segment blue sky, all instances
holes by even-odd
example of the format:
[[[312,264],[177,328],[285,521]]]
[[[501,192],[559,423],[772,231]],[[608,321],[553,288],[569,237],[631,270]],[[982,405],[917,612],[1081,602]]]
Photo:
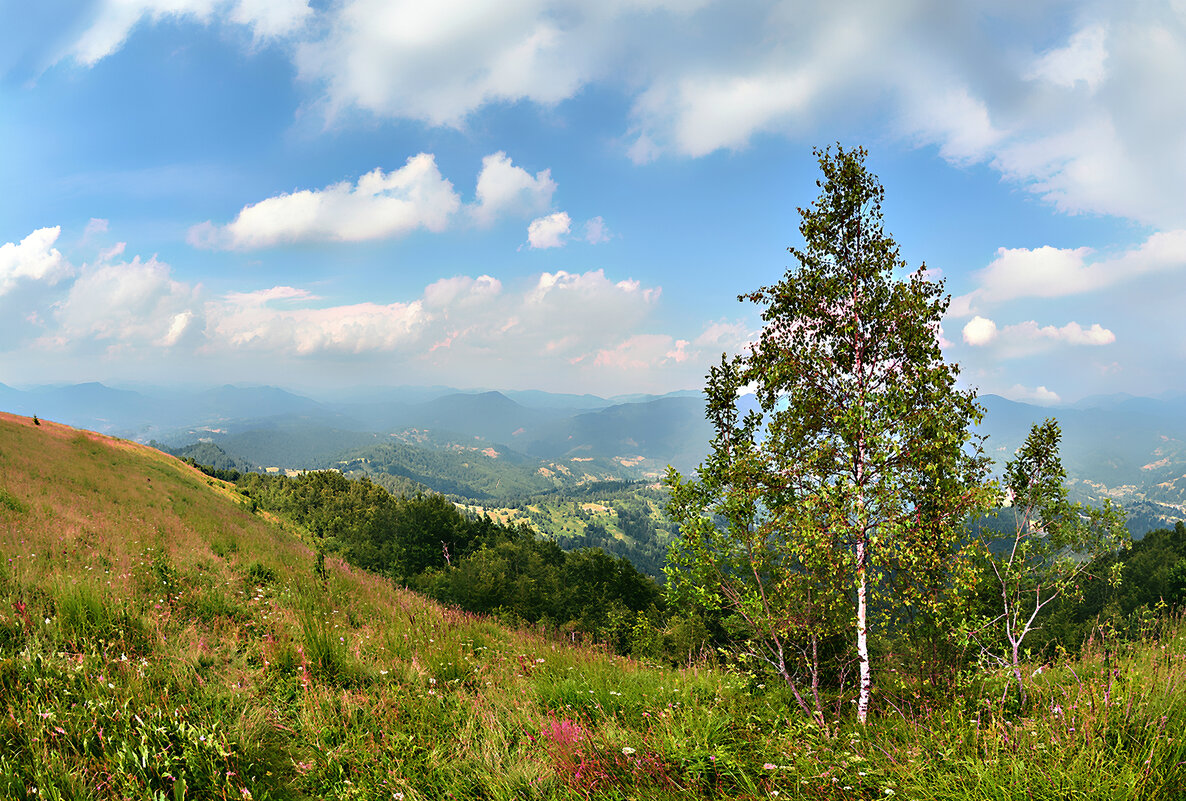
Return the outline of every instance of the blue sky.
[[[327,386],[425,384],[614,394],[699,388],[710,363],[754,337],[760,321],[735,295],[777,281],[792,261],[784,248],[798,243],[797,214],[816,194],[813,145],[864,145],[886,189],[886,224],[912,268],[924,262],[945,279],[954,302],[943,326],[946,357],[961,364],[965,384],[1020,400],[1068,403],[1091,393],[1186,393],[1186,328],[1180,321],[1186,278],[1186,2],[843,2],[471,0],[101,0],[0,2],[0,383],[269,383],[309,390]]]

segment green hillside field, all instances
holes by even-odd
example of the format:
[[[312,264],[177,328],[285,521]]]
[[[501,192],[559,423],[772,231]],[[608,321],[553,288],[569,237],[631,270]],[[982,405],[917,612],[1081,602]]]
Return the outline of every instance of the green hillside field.
[[[1179,798],[1186,783],[1186,629],[1176,620],[1132,647],[1088,648],[1076,661],[1033,667],[1033,703],[1021,711],[999,704],[1000,684],[970,676],[936,687],[904,677],[881,677],[871,725],[859,728],[842,702],[825,732],[798,714],[784,689],[742,672],[726,672],[705,661],[678,669],[653,666],[452,610],[329,557],[323,579],[303,531],[250,510],[230,487],[159,451],[55,424],[0,413],[0,797],[18,799],[682,799],[690,798],[933,799]]]

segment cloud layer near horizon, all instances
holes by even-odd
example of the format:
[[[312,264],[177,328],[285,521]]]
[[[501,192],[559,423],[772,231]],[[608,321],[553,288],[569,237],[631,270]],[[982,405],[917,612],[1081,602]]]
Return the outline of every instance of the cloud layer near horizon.
[[[429,380],[464,375],[490,382],[526,361],[554,388],[663,386],[663,381],[684,381],[688,358],[739,347],[747,333],[742,325],[717,320],[681,337],[652,331],[661,290],[633,280],[610,280],[602,270],[544,272],[509,289],[491,275],[449,277],[430,282],[418,297],[385,303],[329,304],[308,289],[282,285],[215,296],[173,277],[171,267],[158,259],[123,258],[125,247],[111,248],[77,270],[75,279],[67,282],[48,249],[58,234],[53,228],[0,247],[0,258],[19,252],[26,262],[51,266],[25,270],[24,279],[59,288],[45,303],[24,341],[13,341],[10,347],[105,360],[146,358],[171,353],[173,358],[221,358],[232,353],[253,363],[350,357]]]

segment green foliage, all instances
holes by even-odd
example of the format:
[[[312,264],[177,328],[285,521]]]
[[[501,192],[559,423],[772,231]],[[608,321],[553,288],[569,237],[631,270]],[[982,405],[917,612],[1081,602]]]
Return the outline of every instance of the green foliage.
[[[492,614],[530,624],[540,623],[580,633],[587,638],[610,643],[625,654],[630,652],[636,639],[651,641],[659,634],[633,630],[637,613],[654,614],[656,630],[663,627],[661,592],[653,580],[638,572],[629,561],[589,548],[566,554],[556,543],[538,538],[527,527],[499,525],[486,517],[465,516],[454,503],[439,494],[397,499],[367,479],[353,480],[333,471],[306,473],[294,478],[253,474],[243,476],[238,490],[268,509],[296,522],[314,535],[318,555],[313,569],[320,580],[326,578],[323,552],[338,552],[351,564],[393,577],[436,599],[474,613]]]
[[[249,585],[261,585],[265,586],[273,584],[277,579],[277,573],[274,569],[256,561],[251,564],[247,569],[245,578]]]
[[[1052,418],[1034,426],[1021,449],[1005,466],[1003,485],[1013,509],[1014,531],[1005,535],[982,529],[992,577],[993,594],[1000,598],[995,610],[973,628],[972,635],[1001,664],[1011,668],[1021,699],[1025,697],[1025,682],[1020,666],[1026,637],[1041,624],[1040,615],[1047,606],[1061,597],[1078,596],[1091,561],[1126,545],[1129,538],[1122,509],[1106,501],[1101,509],[1068,502],[1065,482],[1066,476],[1058,451],[1061,434],[1058,422]],[[1111,584],[1119,583],[1121,575],[1118,562],[1104,579]],[[999,654],[992,651],[993,638],[1004,646]]]
[[[661,581],[669,545],[676,538],[678,529],[664,513],[668,493],[649,482],[617,481],[597,481],[585,485],[555,489],[548,492],[522,496],[510,496],[481,502],[480,509],[516,521],[524,521],[542,536],[555,541],[565,552],[585,548],[598,548],[611,555],[626,558],[643,573]]]
[[[741,297],[761,305],[765,328],[749,353],[722,361],[709,375],[707,414],[715,429],[712,451],[690,482],[671,470],[666,480],[673,493],[669,511],[685,534],[672,552],[669,579],[691,603],[737,616],[733,627],[750,655],[761,659],[794,687],[806,672],[815,690],[820,680],[820,643],[849,628],[861,668],[858,717],[864,719],[872,689],[867,614],[908,608],[933,617],[945,613],[960,549],[961,521],[983,502],[986,464],[968,431],[982,417],[972,392],[955,389],[958,368],[944,361],[936,333],[949,300],[922,267],[900,280],[906,267],[894,242],[882,229],[883,189],[864,164],[864,150],[817,151],[823,176],[815,203],[800,213],[804,249],[790,248],[798,264],[778,283]],[[735,398],[747,385],[755,388],[759,408],[740,416]],[[816,719],[824,717],[817,694],[813,709]]]
[[[28,506],[19,499],[0,486],[0,509],[6,509],[12,512],[19,513],[24,513],[28,511]]]
[[[489,499],[497,496],[546,491],[559,485],[576,483],[562,476],[550,477],[540,472],[541,462],[505,448],[488,446],[457,446],[439,449],[420,448],[397,439],[345,453],[342,457],[344,470],[382,482],[385,476],[394,476],[442,494],[474,499]]]
[[[200,441],[183,447],[169,448],[161,445],[154,440],[149,442],[149,447],[154,447],[179,458],[210,476],[233,483],[238,480],[241,474],[255,470],[256,466],[247,461],[228,454],[225,450],[212,442]]]

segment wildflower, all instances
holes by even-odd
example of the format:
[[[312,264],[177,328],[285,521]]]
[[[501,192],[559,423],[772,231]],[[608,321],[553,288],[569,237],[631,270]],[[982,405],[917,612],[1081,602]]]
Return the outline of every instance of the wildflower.
[[[895,795],[895,791],[887,787],[884,791],[885,795],[890,796],[891,796]]]
[[[633,755],[637,751],[633,748],[628,746],[621,749],[623,754],[627,756]]]
[[[763,765],[763,770],[776,770],[776,765],[768,762]]]

